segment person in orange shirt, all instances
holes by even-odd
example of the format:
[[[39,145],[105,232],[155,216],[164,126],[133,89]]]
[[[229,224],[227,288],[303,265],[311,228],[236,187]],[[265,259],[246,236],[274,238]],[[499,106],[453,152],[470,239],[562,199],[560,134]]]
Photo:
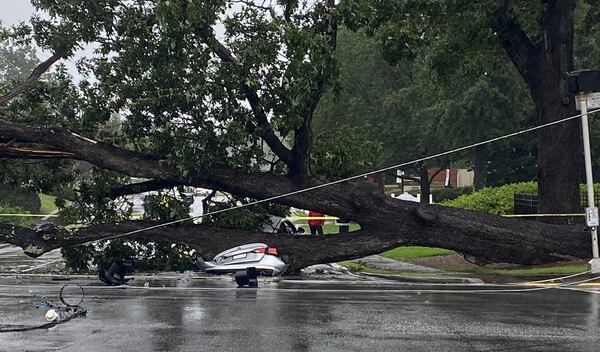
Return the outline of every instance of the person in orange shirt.
[[[324,215],[318,212],[310,210],[308,214],[309,219],[308,222],[309,227],[312,235],[323,235],[323,229],[322,227],[325,222],[324,219],[313,219],[311,218],[318,217],[324,217]]]

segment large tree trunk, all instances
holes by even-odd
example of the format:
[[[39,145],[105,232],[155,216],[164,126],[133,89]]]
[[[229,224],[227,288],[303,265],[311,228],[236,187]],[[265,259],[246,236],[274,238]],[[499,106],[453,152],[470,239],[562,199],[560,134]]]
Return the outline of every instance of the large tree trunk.
[[[566,73],[573,70],[574,13],[576,0],[551,0],[546,2],[545,9],[540,21],[543,41],[532,43],[516,19],[512,15],[507,4],[495,13],[500,27],[500,38],[507,53],[525,80],[530,90],[536,109],[539,124],[543,124],[576,114],[573,96],[568,93],[565,81]],[[578,186],[582,168],[580,125],[578,119],[551,127],[545,128],[539,131],[537,165],[539,201],[538,209],[540,213],[550,213],[577,212],[580,207]]]
[[[567,92],[566,72],[573,71],[573,41],[575,1],[551,1],[544,20],[544,37],[546,38],[544,48],[539,53],[539,71],[537,79],[529,79],[528,82],[536,108],[539,124],[547,123],[565,117],[577,114],[572,95]],[[581,178],[583,165],[581,142],[580,121],[577,119],[555,126],[543,129],[539,132],[538,153],[538,167],[537,171],[539,200],[538,209],[539,213],[573,213],[581,210],[578,185]]]
[[[574,258],[585,258],[591,255],[588,234],[577,227],[569,227],[510,219],[471,211],[434,205],[424,205],[396,200],[381,194],[371,184],[350,184],[336,185],[279,199],[280,203],[301,208],[309,208],[358,222],[362,229],[358,232],[323,237],[295,236],[268,234],[249,234],[242,231],[211,228],[201,225],[182,225],[153,229],[132,235],[128,238],[146,241],[162,240],[188,244],[200,251],[205,259],[209,259],[217,252],[237,245],[258,241],[279,247],[290,270],[295,271],[308,265],[356,258],[381,252],[402,245],[418,245],[448,248],[464,254],[482,263],[495,262],[508,262],[524,264],[536,264]],[[93,225],[72,233],[57,228],[43,229],[38,231],[7,225],[0,226],[0,234],[2,241],[19,245],[31,256],[36,256],[58,247],[75,245],[154,225],[146,222],[127,222],[120,224]],[[225,191],[255,198],[266,198],[309,186],[318,186],[318,182],[310,180],[300,184],[288,177],[259,174],[235,174],[222,170],[198,182],[204,186],[216,186]]]

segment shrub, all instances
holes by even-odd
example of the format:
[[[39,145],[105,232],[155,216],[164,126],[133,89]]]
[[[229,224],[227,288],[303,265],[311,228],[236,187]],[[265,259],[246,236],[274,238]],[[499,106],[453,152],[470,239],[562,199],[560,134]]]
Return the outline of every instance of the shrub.
[[[499,215],[514,214],[514,193],[537,193],[537,184],[534,182],[523,182],[521,183],[508,184],[500,187],[491,188],[487,188],[471,194],[461,196],[453,200],[441,202],[440,204],[455,207],[479,211]]]
[[[38,214],[40,210],[41,204],[40,198],[37,193],[27,190],[22,189],[13,185],[0,184],[0,198],[4,204],[11,206],[15,206],[23,209],[30,213]]]
[[[472,187],[449,187],[447,188],[432,190],[431,193],[435,203],[438,203],[449,200],[453,200],[463,195],[472,193],[473,191]]]
[[[34,224],[29,217],[18,217],[4,216],[0,216],[0,224],[6,224],[18,226],[30,227]],[[18,214],[29,213],[24,209],[17,206],[11,206],[4,204],[0,203],[0,214]]]

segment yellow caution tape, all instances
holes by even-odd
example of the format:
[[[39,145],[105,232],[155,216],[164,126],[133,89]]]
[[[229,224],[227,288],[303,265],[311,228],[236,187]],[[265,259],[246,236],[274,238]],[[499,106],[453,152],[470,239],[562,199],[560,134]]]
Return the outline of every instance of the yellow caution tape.
[[[340,218],[329,216],[316,217],[300,216],[291,216],[286,218],[293,220],[335,220]]]
[[[500,216],[512,218],[513,217],[564,217],[570,217],[585,216],[585,214],[575,213],[570,213],[572,214],[566,213],[568,214],[514,214],[502,215]]]
[[[60,215],[53,215],[35,214],[0,214],[1,217],[57,217]]]

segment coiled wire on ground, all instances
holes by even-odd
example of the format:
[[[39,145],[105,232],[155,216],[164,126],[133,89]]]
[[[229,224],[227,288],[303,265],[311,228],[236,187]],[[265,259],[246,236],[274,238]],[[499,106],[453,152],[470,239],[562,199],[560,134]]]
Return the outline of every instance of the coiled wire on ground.
[[[51,328],[57,325],[65,323],[77,317],[84,317],[87,313],[87,309],[80,306],[85,296],[84,288],[77,284],[67,283],[60,288],[59,295],[59,299],[62,304],[55,304],[45,300],[38,305],[38,308],[50,308],[59,311],[61,318],[56,321],[52,321],[37,325],[21,325],[17,324],[9,325],[0,325],[0,333],[16,332],[20,332]],[[65,298],[65,289],[70,286],[77,287],[81,293],[81,296],[76,299],[76,303],[71,302]]]

